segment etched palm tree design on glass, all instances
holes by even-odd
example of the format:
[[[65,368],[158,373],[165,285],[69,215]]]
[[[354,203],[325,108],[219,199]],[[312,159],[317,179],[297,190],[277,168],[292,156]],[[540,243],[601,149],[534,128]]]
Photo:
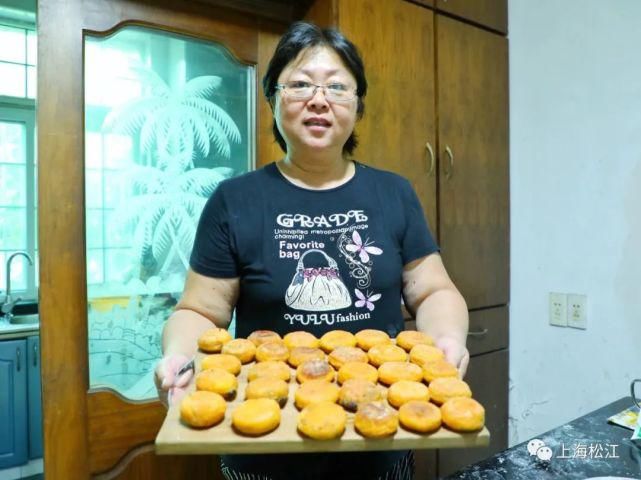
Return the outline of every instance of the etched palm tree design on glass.
[[[87,223],[90,377],[92,386],[112,385],[131,398],[146,398],[155,394],[152,379],[153,366],[160,355],[160,334],[164,323],[180,295],[199,218],[207,200],[223,179],[248,171],[254,164],[254,68],[238,61],[224,46],[142,27],[127,26],[108,37],[86,37],[85,89]]]
[[[178,260],[184,269],[188,268],[188,257],[192,247],[198,220],[206,201],[220,181],[230,176],[234,172],[228,167],[194,168],[194,157],[198,152],[205,158],[209,156],[211,146],[224,158],[229,159],[231,152],[231,142],[240,143],[241,135],[231,115],[207,98],[222,84],[219,76],[199,76],[188,81],[181,90],[175,91],[152,69],[132,66],[149,93],[141,98],[135,99],[110,112],[103,125],[103,130],[132,135],[139,132],[141,152],[148,154],[149,164],[133,166],[129,172],[136,194],[117,210],[115,220],[122,226],[135,226],[132,249],[140,259],[148,252],[160,266],[158,271],[167,272],[173,260]]]

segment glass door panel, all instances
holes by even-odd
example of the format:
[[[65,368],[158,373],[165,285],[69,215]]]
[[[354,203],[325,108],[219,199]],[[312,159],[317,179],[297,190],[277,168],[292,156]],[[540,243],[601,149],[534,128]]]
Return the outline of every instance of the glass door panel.
[[[107,37],[87,36],[85,42],[85,175],[88,316],[90,387],[109,386],[128,398],[137,400],[156,397],[152,371],[161,355],[161,330],[181,294],[198,219],[206,201],[222,180],[249,170],[254,167],[255,123],[255,68],[237,61],[223,45],[147,28],[128,26]]]

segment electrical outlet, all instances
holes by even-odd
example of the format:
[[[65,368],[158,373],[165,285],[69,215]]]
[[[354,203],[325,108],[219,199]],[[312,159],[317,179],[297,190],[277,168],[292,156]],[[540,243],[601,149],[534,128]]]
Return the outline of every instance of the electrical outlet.
[[[565,327],[568,325],[567,318],[567,294],[549,292],[549,321],[550,325]]]
[[[582,329],[587,329],[587,295],[568,294],[567,299],[567,322],[570,327]]]

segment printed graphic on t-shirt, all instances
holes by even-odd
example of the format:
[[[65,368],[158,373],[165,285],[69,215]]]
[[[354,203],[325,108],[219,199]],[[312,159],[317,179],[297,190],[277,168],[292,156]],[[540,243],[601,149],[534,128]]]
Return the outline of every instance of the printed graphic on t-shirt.
[[[363,210],[351,210],[346,212],[312,217],[300,214],[281,213],[277,216],[274,236],[278,246],[278,258],[284,261],[296,260],[291,281],[284,295],[286,305],[297,312],[284,314],[284,320],[293,326],[296,321],[302,325],[332,325],[336,323],[367,320],[375,307],[375,302],[381,298],[381,294],[370,290],[371,276],[375,258],[384,253],[367,235],[368,217]],[[351,278],[356,286],[351,293],[343,278]],[[353,306],[351,312],[343,310]]]
[[[350,232],[345,232],[338,238],[338,249],[343,255],[347,263],[350,270],[350,275],[357,280],[357,286],[362,289],[369,287],[371,283],[371,277],[370,275],[372,263],[370,259],[370,255],[380,255],[384,252],[380,248],[373,246],[371,241],[368,238],[364,243],[361,237],[357,230],[353,230]]]
[[[292,281],[286,292],[285,297],[286,304],[293,309],[311,311],[324,311],[342,309],[351,306],[351,299],[347,288],[341,279],[336,261],[321,250],[313,249],[306,251],[301,255],[296,268],[296,272]],[[328,267],[305,267],[304,258],[311,252],[317,252],[324,256],[328,263]]]

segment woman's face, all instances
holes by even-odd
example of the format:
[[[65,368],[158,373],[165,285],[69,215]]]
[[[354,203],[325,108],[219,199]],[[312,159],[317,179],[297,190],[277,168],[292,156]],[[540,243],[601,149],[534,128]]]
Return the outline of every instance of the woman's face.
[[[298,100],[288,97],[286,93],[279,90],[276,97],[274,113],[277,126],[288,146],[288,152],[309,150],[335,152],[340,155],[344,145],[354,129],[357,111],[357,97],[345,103],[328,102],[325,97],[324,90],[319,88],[311,99],[305,100]],[[335,51],[326,47],[316,47],[304,50],[284,68],[278,79],[279,84],[301,81],[319,85],[338,83],[344,84],[353,91],[356,89],[356,80]]]

